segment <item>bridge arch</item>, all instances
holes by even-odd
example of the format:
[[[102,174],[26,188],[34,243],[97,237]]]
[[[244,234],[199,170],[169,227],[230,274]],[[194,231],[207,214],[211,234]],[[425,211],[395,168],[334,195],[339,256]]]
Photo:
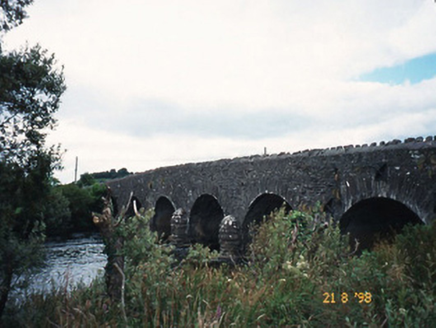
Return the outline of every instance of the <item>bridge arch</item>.
[[[261,223],[264,217],[270,214],[275,210],[277,210],[284,206],[286,212],[291,212],[292,208],[289,204],[283,197],[273,193],[262,193],[255,198],[250,204],[247,212],[245,216],[242,224],[243,230],[248,231],[249,226],[252,224],[257,224]]]
[[[245,252],[247,246],[252,240],[252,235],[249,230],[251,225],[259,225],[263,221],[264,217],[270,215],[274,211],[280,209],[283,205],[285,208],[285,212],[288,213],[293,209],[289,204],[283,197],[273,193],[262,193],[255,198],[250,204],[247,212],[242,223],[242,236],[243,252]]]
[[[209,194],[201,194],[195,201],[190,211],[188,227],[188,235],[192,243],[199,243],[209,247],[213,250],[219,250],[219,240],[218,236],[220,223],[224,217],[224,212],[216,197]]]
[[[340,229],[343,234],[350,233],[350,238],[351,246],[355,248],[355,239],[359,244],[359,252],[366,249],[371,249],[376,241],[380,239],[390,241],[392,241],[396,233],[400,233],[406,224],[423,224],[423,222],[417,214],[401,202],[390,198],[382,197],[371,197],[359,201],[350,207],[340,218]]]
[[[157,200],[155,204],[154,210],[155,214],[150,221],[150,231],[157,231],[159,237],[165,240],[170,236],[171,232],[171,217],[175,210],[175,207],[171,200],[165,196],[160,196]]]

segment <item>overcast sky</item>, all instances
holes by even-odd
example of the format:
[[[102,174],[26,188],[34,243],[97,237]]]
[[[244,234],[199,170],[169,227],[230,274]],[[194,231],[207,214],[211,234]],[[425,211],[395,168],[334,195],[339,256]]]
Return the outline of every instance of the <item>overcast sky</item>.
[[[320,148],[436,134],[436,3],[432,0],[399,0],[393,1],[363,0],[221,0],[217,1],[197,0],[169,1],[159,0],[36,0],[28,10],[29,17],[24,24],[5,35],[4,41],[8,49],[18,48],[27,41],[32,45],[38,43],[55,54],[59,64],[63,64],[68,89],[64,95],[57,117],[59,124],[56,131],[50,134],[49,143],[60,143],[67,151],[63,158],[65,169],[55,175],[64,183],[74,180],[74,158],[79,157],[79,174],[126,167],[129,171],[138,172],[162,166],[263,153],[264,146],[269,153],[292,152],[309,148]]]

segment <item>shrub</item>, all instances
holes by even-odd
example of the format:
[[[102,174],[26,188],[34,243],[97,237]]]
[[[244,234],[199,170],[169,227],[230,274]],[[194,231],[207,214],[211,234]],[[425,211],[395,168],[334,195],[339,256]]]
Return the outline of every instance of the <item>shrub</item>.
[[[436,319],[435,303],[435,243],[433,238],[436,225],[410,227],[392,244],[379,244],[373,252],[364,251],[361,256],[355,256],[345,236],[341,236],[338,228],[327,215],[317,209],[294,211],[287,216],[281,210],[259,227],[252,243],[249,247],[248,265],[233,268],[223,265],[217,268],[207,264],[217,255],[198,245],[191,248],[186,259],[178,264],[171,257],[172,248],[158,243],[158,237],[147,229],[150,212],[143,217],[129,219],[121,230],[126,239],[123,253],[126,257],[126,285],[125,308],[128,326],[167,327],[360,327],[400,326],[430,327]],[[38,326],[45,327],[54,325],[73,326],[126,326],[119,307],[110,304],[102,289],[103,284],[99,280],[90,289],[80,289],[70,294],[35,296],[19,310],[22,315],[20,325],[31,326],[38,312]]]

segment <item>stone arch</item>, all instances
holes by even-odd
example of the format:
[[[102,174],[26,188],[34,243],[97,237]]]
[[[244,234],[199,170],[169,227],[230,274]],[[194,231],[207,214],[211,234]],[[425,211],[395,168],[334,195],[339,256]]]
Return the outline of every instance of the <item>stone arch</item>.
[[[274,211],[280,209],[283,205],[285,208],[285,212],[288,213],[293,209],[286,200],[282,197],[276,194],[270,193],[263,193],[256,197],[250,204],[241,226],[242,234],[242,248],[244,253],[248,244],[252,242],[253,235],[250,231],[250,225],[259,225],[263,221],[264,217],[268,218],[268,216]]]
[[[150,231],[157,231],[159,237],[165,240],[170,236],[171,232],[171,217],[175,210],[175,207],[171,201],[166,196],[162,196],[157,199],[154,209],[155,214],[150,221]]]
[[[364,171],[358,174],[348,174],[343,176],[340,186],[340,203],[343,207],[335,213],[335,218],[339,219],[353,206],[362,200],[373,198],[384,198],[393,200],[403,204],[418,216],[423,223],[428,223],[433,219],[431,211],[431,207],[434,202],[434,194],[427,188],[422,188],[422,182],[418,182],[420,177],[415,175],[415,171],[403,172],[400,166],[391,168],[388,164],[378,165],[376,170],[372,169],[367,171]]]
[[[383,197],[371,197],[359,201],[350,207],[340,218],[340,229],[342,234],[350,233],[350,243],[354,249],[356,239],[359,243],[358,253],[366,249],[371,249],[376,241],[381,239],[383,240],[392,241],[396,233],[400,233],[406,224],[423,224],[423,222],[417,214],[404,204],[394,199]]]
[[[195,200],[190,212],[188,227],[188,235],[192,243],[200,243],[211,248],[213,250],[219,250],[219,240],[218,236],[220,223],[224,217],[224,213],[222,208],[217,199],[213,196],[209,194],[203,194]]]
[[[252,224],[257,224],[261,223],[264,217],[269,215],[275,210],[280,209],[283,205],[285,208],[285,212],[289,213],[292,209],[288,202],[282,197],[276,194],[270,193],[263,193],[255,198],[250,204],[247,212],[245,216],[243,221],[242,226],[243,231],[248,231],[249,226]]]

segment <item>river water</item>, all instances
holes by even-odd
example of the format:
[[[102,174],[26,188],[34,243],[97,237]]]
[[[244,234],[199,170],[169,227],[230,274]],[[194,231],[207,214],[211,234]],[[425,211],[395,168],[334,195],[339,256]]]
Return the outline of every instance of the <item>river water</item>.
[[[24,288],[18,288],[12,293],[11,297],[19,301],[27,294],[38,293],[45,293],[54,289],[70,291],[79,284],[89,286],[93,279],[104,274],[104,267],[107,261],[106,255],[103,252],[104,246],[102,240],[97,236],[71,239],[61,242],[49,242],[45,244],[47,254],[46,263],[44,267],[36,273],[25,279],[30,283]]]

